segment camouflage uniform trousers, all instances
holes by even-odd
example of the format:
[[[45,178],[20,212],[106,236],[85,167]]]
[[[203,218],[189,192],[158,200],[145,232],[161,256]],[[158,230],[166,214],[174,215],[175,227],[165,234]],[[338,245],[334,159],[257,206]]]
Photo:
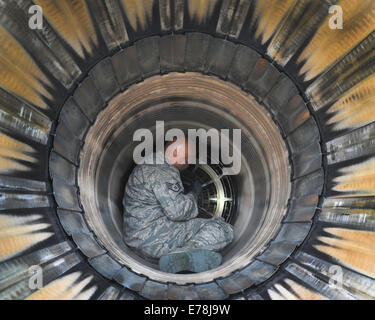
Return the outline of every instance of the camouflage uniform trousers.
[[[195,218],[188,221],[180,222],[173,222],[166,228],[162,228],[156,233],[145,241],[142,245],[135,249],[145,257],[159,258],[163,255],[167,254],[178,248],[187,247],[197,248],[216,251],[220,251],[233,241],[233,228],[230,224],[226,223],[224,219],[220,217],[214,217],[210,219]]]

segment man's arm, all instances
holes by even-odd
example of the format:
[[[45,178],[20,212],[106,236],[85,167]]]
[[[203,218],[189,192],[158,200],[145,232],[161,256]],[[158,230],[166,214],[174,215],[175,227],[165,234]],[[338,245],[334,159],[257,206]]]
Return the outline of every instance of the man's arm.
[[[198,209],[196,196],[193,193],[183,194],[183,187],[181,181],[158,181],[154,183],[153,190],[154,193],[163,210],[168,218],[173,221],[186,221],[194,218],[198,216]]]

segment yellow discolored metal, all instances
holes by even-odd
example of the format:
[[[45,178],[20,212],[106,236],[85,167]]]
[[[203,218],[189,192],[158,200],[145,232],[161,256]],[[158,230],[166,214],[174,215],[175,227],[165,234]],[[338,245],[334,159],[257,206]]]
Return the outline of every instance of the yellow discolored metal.
[[[285,19],[296,4],[297,0],[285,0],[281,1],[275,0],[257,0],[255,8],[254,18],[253,22],[257,21],[257,26],[255,36],[257,38],[261,37],[261,43],[263,44],[268,41],[271,37],[277,30],[281,22]]]
[[[327,298],[315,292],[313,292],[302,286],[292,280],[288,279],[286,279],[285,282],[291,287],[294,292],[298,295],[299,299],[306,300],[328,300]]]
[[[213,11],[218,0],[189,0],[187,2],[190,18],[195,20],[199,23],[203,23],[207,21],[207,19],[211,17],[213,13]]]
[[[74,297],[74,300],[89,300],[96,291],[97,290],[97,286],[94,286],[84,291],[78,295]]]
[[[327,300],[327,298],[317,293],[311,291],[301,285],[290,279],[286,279],[285,282],[292,288],[293,292],[290,291],[280,284],[277,284],[273,287],[278,290],[270,289],[269,288],[268,292],[272,300]]]
[[[48,80],[39,69],[29,55],[9,33],[0,25],[0,87],[21,97],[42,108],[48,108],[41,96],[42,95],[48,98],[53,99],[43,86],[43,82],[49,84]]]
[[[319,237],[318,239],[325,244],[323,245],[316,245],[315,248],[324,253],[331,256],[339,262],[355,271],[356,271],[370,277],[375,278],[375,232],[355,230],[336,228],[327,228],[323,230],[338,238]]]
[[[23,217],[18,217],[7,215],[0,215],[0,261],[7,259],[24,250],[40,242],[45,240],[53,235],[53,233],[47,232],[41,232],[51,225],[43,223],[35,224],[30,224],[33,222],[40,219],[42,217],[38,215]]]
[[[12,237],[20,235],[33,233],[33,232],[45,229],[49,227],[49,224],[41,223],[42,224],[22,225],[21,225],[6,229],[2,230],[0,228],[1,232],[0,238],[1,237],[3,238],[8,237]]]
[[[334,179],[336,185],[333,190],[346,193],[345,197],[349,194],[350,195],[363,196],[371,196],[375,195],[375,159],[371,159],[363,163],[351,166],[340,170],[340,172],[342,175]]]
[[[93,277],[92,276],[88,277],[81,281],[77,282],[78,278],[81,276],[81,272],[76,272],[69,275],[63,277],[54,281],[43,288],[37,291],[26,298],[26,300],[78,300],[89,299],[96,290],[96,287],[92,287],[89,289],[83,292],[82,291],[91,281]]]
[[[154,3],[154,0],[121,0],[127,17],[133,29],[139,31],[145,30],[147,26],[147,22],[151,20],[152,16],[152,11]],[[138,25],[142,29],[138,30]]]
[[[334,124],[334,130],[340,130],[352,128],[358,128],[368,124],[375,120],[375,75],[372,75],[351,89],[338,101],[328,110],[329,113],[333,113],[334,115],[328,122],[328,124]],[[374,51],[373,55],[375,55]]]
[[[84,57],[84,49],[91,54],[92,52],[92,44],[97,45],[97,38],[90,16],[88,9],[84,0],[61,0],[57,1],[43,0],[35,0],[34,2],[42,7],[43,13],[47,19],[62,36],[81,57]]]
[[[298,2],[294,7],[292,12],[288,11],[286,15],[288,19],[284,19],[279,25],[267,49],[267,54],[279,63],[280,65],[285,66],[289,61],[299,47],[297,40],[303,32],[301,32],[310,21],[316,19],[315,16],[319,7],[322,5],[321,0],[308,0]],[[295,48],[295,51],[290,49]]]
[[[22,161],[34,163],[38,160],[32,155],[35,151],[33,148],[6,135],[0,132],[0,172],[17,171],[26,171],[30,169],[27,166],[20,163],[19,161]]]
[[[329,20],[333,17],[327,11],[327,17],[313,38],[304,50],[298,60],[298,63],[305,62],[300,71],[301,75],[305,74],[305,81],[309,81],[321,73],[341,57],[352,49],[375,29],[375,2],[372,0],[340,0],[337,4],[341,6],[343,10],[343,18],[344,24],[343,29],[331,29],[329,26]]]
[[[270,289],[269,288],[268,293],[272,300],[298,300],[298,297],[289,291],[281,285],[280,284],[276,284],[274,287],[274,289]]]

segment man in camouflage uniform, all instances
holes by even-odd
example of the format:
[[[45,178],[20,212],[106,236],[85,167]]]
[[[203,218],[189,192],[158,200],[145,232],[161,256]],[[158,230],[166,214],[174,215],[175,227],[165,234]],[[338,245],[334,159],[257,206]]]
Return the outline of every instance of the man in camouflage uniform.
[[[202,187],[198,181],[194,182],[193,191],[185,194],[179,171],[187,167],[189,143],[184,138],[184,141],[174,141],[177,152],[182,153],[186,163],[177,163],[173,157],[167,156],[167,152],[154,154],[154,164],[143,164],[136,167],[131,174],[127,183],[124,198],[124,240],[126,244],[145,257],[160,258],[159,265],[162,271],[175,273],[181,271],[201,272],[218,266],[221,262],[221,255],[217,252],[229,244],[233,239],[233,227],[220,217],[215,217],[211,219],[196,218],[198,214],[197,199]],[[165,164],[155,164],[158,157],[163,157]]]

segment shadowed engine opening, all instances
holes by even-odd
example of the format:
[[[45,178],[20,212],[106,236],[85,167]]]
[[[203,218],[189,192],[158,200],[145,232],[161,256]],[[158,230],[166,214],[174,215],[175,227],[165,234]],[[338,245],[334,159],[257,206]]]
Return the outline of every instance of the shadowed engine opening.
[[[200,87],[209,79],[197,74],[172,74],[164,77],[162,82],[165,91],[153,88],[153,78],[134,86],[135,95],[142,86],[142,97],[146,99],[132,107],[129,102],[133,93],[131,89],[116,97],[100,115],[86,137],[86,143],[81,154],[81,162],[79,170],[79,185],[86,219],[99,240],[116,259],[141,273],[143,268],[147,268],[148,274],[156,280],[183,282],[202,282],[233,271],[243,264],[248,263],[268,242],[278,229],[285,210],[289,194],[289,187],[285,188],[285,193],[272,192],[284,178],[283,185],[289,186],[290,175],[287,150],[278,129],[263,107],[231,85],[225,85],[229,91],[235,90],[245,101],[241,102],[250,114],[254,111],[254,117],[244,121],[219,97],[210,101],[213,94],[208,90],[200,92]],[[207,211],[214,210],[214,214],[226,214],[235,229],[235,237],[233,242],[223,250],[223,265],[213,271],[192,275],[175,276],[162,274],[155,263],[142,259],[122,242],[122,199],[127,178],[134,167],[133,151],[138,143],[131,140],[136,129],[145,128],[156,134],[156,121],[165,121],[165,131],[171,128],[179,128],[186,132],[190,129],[241,129],[242,134],[241,149],[241,169],[238,175],[224,177],[215,183],[209,183],[221,176],[220,166],[199,166],[195,169],[206,186],[200,200],[201,214],[207,215]],[[175,82],[187,80],[190,76],[193,84],[191,95],[185,91],[183,97],[177,92],[183,88]],[[210,78],[212,89],[225,94],[222,81]],[[178,91],[173,92],[175,84]],[[152,96],[157,92],[157,97]]]

